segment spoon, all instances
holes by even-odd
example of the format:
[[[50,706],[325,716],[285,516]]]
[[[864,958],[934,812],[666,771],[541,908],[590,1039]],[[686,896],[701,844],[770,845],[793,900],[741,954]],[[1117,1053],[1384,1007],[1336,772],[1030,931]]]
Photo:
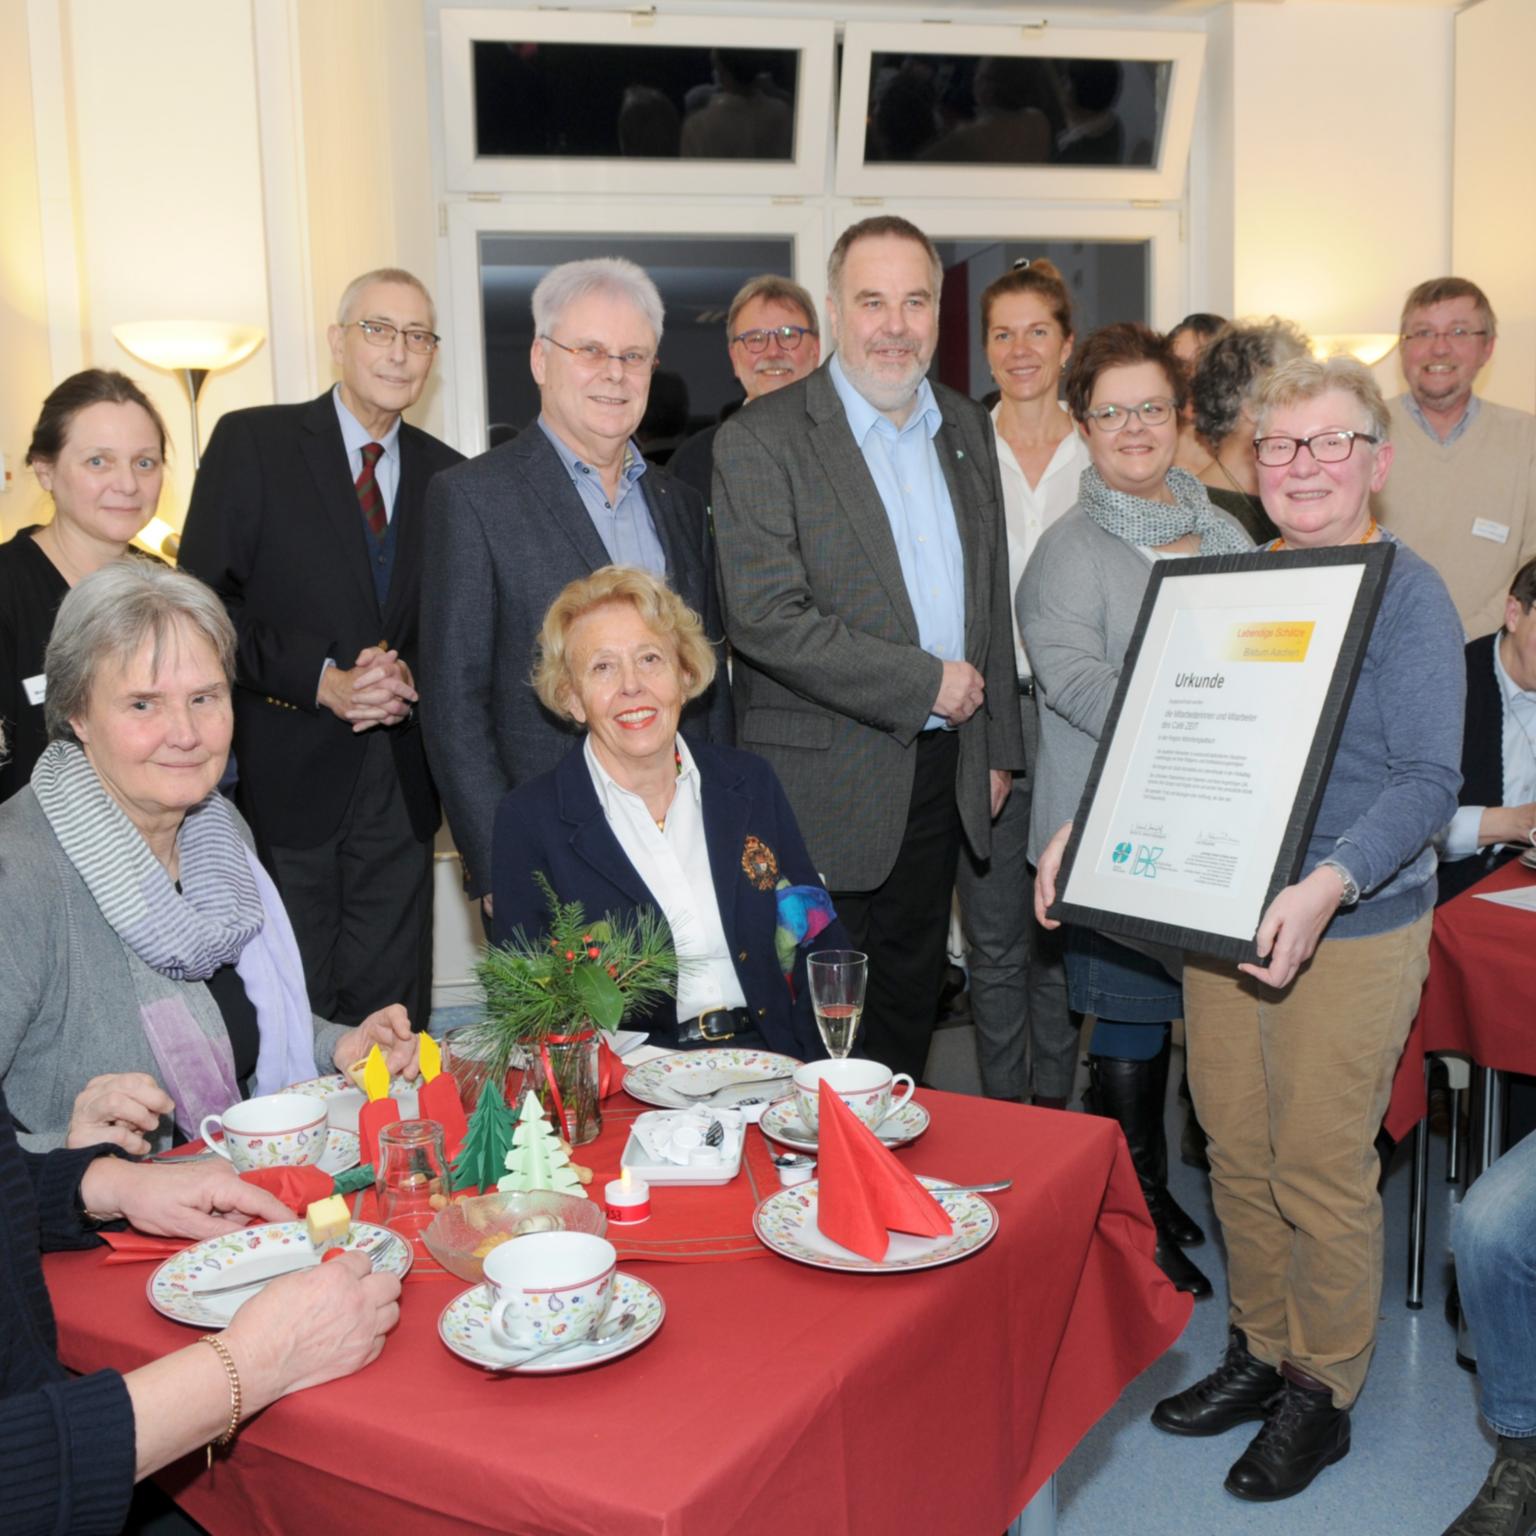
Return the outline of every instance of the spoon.
[[[510,1374],[533,1362],[580,1345],[604,1345],[616,1343],[631,1331],[636,1321],[636,1312],[629,1310],[601,1326],[594,1334],[565,1341],[539,1349],[503,1365],[492,1367],[488,1374],[495,1375]]]

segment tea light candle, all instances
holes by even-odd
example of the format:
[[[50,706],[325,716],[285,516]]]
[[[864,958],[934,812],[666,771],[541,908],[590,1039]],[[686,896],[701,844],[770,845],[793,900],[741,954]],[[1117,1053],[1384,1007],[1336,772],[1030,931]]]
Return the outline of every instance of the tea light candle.
[[[650,1191],[648,1183],[625,1166],[620,1178],[607,1182],[604,1193],[605,1213],[611,1224],[637,1224],[650,1218]]]

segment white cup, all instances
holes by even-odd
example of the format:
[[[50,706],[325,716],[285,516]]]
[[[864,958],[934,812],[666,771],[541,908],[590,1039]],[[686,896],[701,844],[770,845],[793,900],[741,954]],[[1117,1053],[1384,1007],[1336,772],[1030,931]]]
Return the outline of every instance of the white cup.
[[[802,1121],[812,1135],[818,1134],[819,1085],[825,1081],[866,1125],[873,1129],[906,1104],[914,1092],[914,1080],[905,1073],[895,1075],[883,1064],[863,1059],[849,1059],[815,1061],[803,1065],[793,1074],[795,1105]],[[906,1084],[898,1096],[892,1096],[897,1084]]]
[[[208,1115],[201,1121],[200,1134],[210,1149],[229,1159],[240,1172],[271,1167],[316,1165],[322,1158],[327,1144],[327,1115],[324,1101],[306,1095],[288,1093],[256,1097],[233,1106],[221,1115]],[[223,1130],[223,1142],[212,1139],[215,1126]]]
[[[484,1276],[493,1300],[488,1325],[493,1342],[504,1348],[520,1350],[539,1349],[591,1336],[608,1310],[613,1290],[616,1260],[616,1248],[603,1238],[579,1232],[530,1234],[494,1248],[484,1259]]]

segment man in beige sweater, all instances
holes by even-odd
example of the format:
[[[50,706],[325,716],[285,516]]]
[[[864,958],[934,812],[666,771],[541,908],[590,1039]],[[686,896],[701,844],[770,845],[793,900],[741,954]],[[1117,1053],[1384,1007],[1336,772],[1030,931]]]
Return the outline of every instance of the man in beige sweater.
[[[1437,569],[1447,585],[1470,638],[1500,629],[1508,589],[1516,571],[1536,553],[1536,416],[1477,398],[1475,378],[1493,355],[1497,323],[1488,299],[1476,283],[1448,276],[1421,283],[1406,296],[1401,323],[1401,363],[1409,391],[1389,403],[1396,457],[1390,483],[1376,498],[1376,517]]]

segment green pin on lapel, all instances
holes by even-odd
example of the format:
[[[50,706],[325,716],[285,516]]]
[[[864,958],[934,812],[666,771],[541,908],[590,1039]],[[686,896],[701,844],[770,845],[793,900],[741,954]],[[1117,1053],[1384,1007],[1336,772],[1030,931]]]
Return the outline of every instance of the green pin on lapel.
[[[963,460],[965,456],[964,450],[956,449],[956,459]]]

